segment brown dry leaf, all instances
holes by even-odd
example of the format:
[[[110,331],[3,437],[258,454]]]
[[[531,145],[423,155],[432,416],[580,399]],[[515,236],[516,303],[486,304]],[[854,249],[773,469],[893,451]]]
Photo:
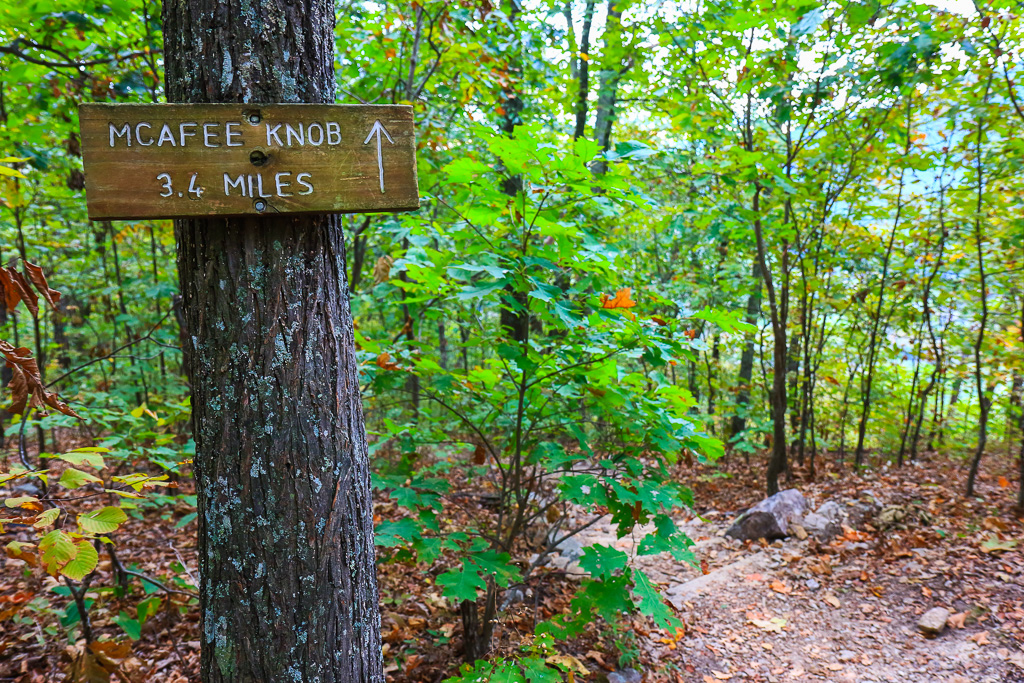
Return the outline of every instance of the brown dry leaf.
[[[1008,488],[1011,484],[1009,480],[1004,476],[998,476],[998,485],[1002,488]]]
[[[728,680],[732,678],[732,674],[718,671],[712,670],[712,674],[716,680]]]
[[[841,603],[839,599],[835,595],[831,593],[827,593],[823,596],[823,600],[830,605],[837,609],[841,607]]]
[[[960,613],[954,614],[947,618],[947,625],[953,628],[961,629],[965,627],[965,621],[969,613],[965,611]]]
[[[21,300],[29,310],[34,317],[38,314],[38,298],[32,290],[31,286],[23,274],[13,268],[7,268],[9,278]]]
[[[772,590],[781,594],[789,594],[793,589],[780,580],[776,579],[771,582],[770,587]]]
[[[395,362],[390,359],[390,354],[386,352],[381,352],[376,360],[376,364],[381,368],[385,370],[396,371],[401,369]]]
[[[28,274],[28,278],[51,307],[55,310],[62,295],[59,291],[51,289],[48,284],[45,276],[41,267],[31,263],[26,260],[23,263]]]
[[[764,579],[763,575],[758,573],[754,573],[746,576],[744,581],[753,582],[758,582]]]
[[[968,637],[968,640],[974,641],[978,646],[982,646],[990,644],[990,642],[988,639],[988,631],[986,630],[972,635]]]
[[[603,309],[632,308],[637,304],[631,298],[631,288],[618,289],[614,297],[610,297],[603,294],[599,297]]]
[[[57,395],[47,391],[42,382],[37,364],[29,349],[22,347],[16,348],[6,342],[0,341],[0,353],[6,360],[6,366],[12,370],[12,379],[8,386],[12,391],[12,405],[7,409],[12,413],[23,414],[27,407],[43,408],[49,406],[68,416],[80,418],[72,409],[58,399]],[[40,415],[49,414],[44,410],[40,410]]]
[[[583,675],[589,674],[589,671],[583,663],[578,659],[571,655],[554,655],[545,659],[547,663],[571,674],[576,673]]]
[[[1001,520],[999,518],[990,516],[985,518],[982,523],[983,528],[991,531],[995,531],[999,532],[1007,530],[1007,525]]]
[[[2,295],[2,302],[6,307],[9,312],[13,312],[20,300],[17,290],[11,280],[10,275],[6,268],[0,266],[0,295]]]
[[[597,651],[593,650],[588,650],[585,656],[589,659],[593,660],[603,667],[607,668],[607,664],[605,662],[603,654]]]
[[[110,641],[94,641],[89,646],[90,650],[97,654],[102,654],[111,659],[124,659],[131,655],[131,641],[125,641],[120,642]]]
[[[391,269],[394,261],[392,257],[385,255],[379,258],[376,263],[373,272],[375,284],[381,284],[389,279]]]

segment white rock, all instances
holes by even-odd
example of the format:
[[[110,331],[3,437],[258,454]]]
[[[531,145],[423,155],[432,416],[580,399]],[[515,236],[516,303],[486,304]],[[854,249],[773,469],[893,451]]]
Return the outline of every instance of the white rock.
[[[939,635],[945,628],[946,622],[950,614],[948,609],[941,607],[934,607],[923,614],[918,623],[918,627],[925,635]]]

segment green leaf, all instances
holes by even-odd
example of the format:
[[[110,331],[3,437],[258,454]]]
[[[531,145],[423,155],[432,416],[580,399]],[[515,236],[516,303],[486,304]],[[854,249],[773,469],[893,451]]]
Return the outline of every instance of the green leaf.
[[[39,547],[42,554],[41,560],[46,566],[47,572],[55,576],[59,568],[74,558],[78,552],[78,548],[70,537],[65,533],[59,530],[53,530],[40,540]]]
[[[38,515],[33,527],[39,529],[43,528],[52,524],[60,515],[60,508],[51,508]]]
[[[509,553],[498,553],[493,550],[471,555],[469,560],[480,569],[482,574],[493,576],[497,585],[505,588],[514,580],[520,577],[520,569],[512,563]]]
[[[95,569],[98,563],[98,554],[95,548],[91,542],[87,540],[81,540],[76,543],[77,548],[77,552],[73,560],[64,565],[60,572],[65,576],[76,581],[81,581],[90,573]]]
[[[133,640],[140,640],[142,625],[139,621],[130,617],[127,613],[122,611],[118,616],[112,619],[113,622],[120,626],[125,633]]]
[[[640,612],[652,618],[659,627],[673,629],[679,626],[680,622],[673,616],[672,612],[657,589],[646,575],[637,568],[633,573],[634,586],[632,591],[639,601],[637,607]]]
[[[136,609],[138,622],[143,625],[146,620],[158,612],[162,604],[162,599],[158,596],[154,595],[140,601],[137,605]]]
[[[12,508],[21,507],[27,504],[34,503],[39,503],[39,499],[32,496],[24,495],[26,496],[19,496],[5,499],[5,507]],[[37,509],[42,506],[36,506]]]
[[[63,473],[58,483],[68,489],[75,489],[80,487],[89,483],[103,483],[101,479],[89,473],[73,468],[67,468]]]
[[[111,533],[127,520],[127,514],[120,508],[111,506],[107,506],[99,510],[87,513],[83,513],[78,516],[78,523],[83,532],[89,534],[102,534]]]
[[[486,584],[480,576],[479,571],[466,563],[461,570],[454,570],[446,572],[438,576],[437,583],[445,587],[443,595],[458,601],[469,600],[476,600],[478,590],[486,589]]]
[[[384,521],[376,527],[374,540],[375,544],[382,547],[395,547],[412,541],[420,537],[419,525],[413,518],[404,518],[396,521]]]
[[[521,660],[519,663],[522,667],[529,683],[558,683],[563,680],[561,674],[546,663],[544,659],[537,657],[528,657]]]
[[[103,469],[105,465],[104,458],[99,454],[102,452],[109,452],[109,449],[97,448],[82,448],[56,456],[61,460],[80,467],[83,463],[98,470]]]
[[[597,544],[585,548],[582,556],[579,561],[580,567],[596,578],[610,578],[617,572],[623,570],[627,565],[629,557],[625,552],[605,545]]]

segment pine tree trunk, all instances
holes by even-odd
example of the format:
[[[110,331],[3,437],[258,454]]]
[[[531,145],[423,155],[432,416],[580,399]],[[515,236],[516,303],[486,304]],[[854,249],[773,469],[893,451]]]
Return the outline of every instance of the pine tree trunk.
[[[201,674],[203,682],[384,682],[368,464],[346,281],[344,247],[340,215],[176,220],[180,291],[190,344],[187,355],[192,388],[198,516],[202,643]],[[167,91],[170,102],[271,102],[334,102],[334,5],[328,0],[166,0],[163,9]]]

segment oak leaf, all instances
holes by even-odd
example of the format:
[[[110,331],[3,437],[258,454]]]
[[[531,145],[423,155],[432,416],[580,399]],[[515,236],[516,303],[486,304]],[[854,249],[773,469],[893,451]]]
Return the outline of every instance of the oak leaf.
[[[600,295],[600,301],[603,309],[631,308],[635,306],[636,302],[631,299],[631,288],[618,289],[614,297],[610,297],[604,294]]]

